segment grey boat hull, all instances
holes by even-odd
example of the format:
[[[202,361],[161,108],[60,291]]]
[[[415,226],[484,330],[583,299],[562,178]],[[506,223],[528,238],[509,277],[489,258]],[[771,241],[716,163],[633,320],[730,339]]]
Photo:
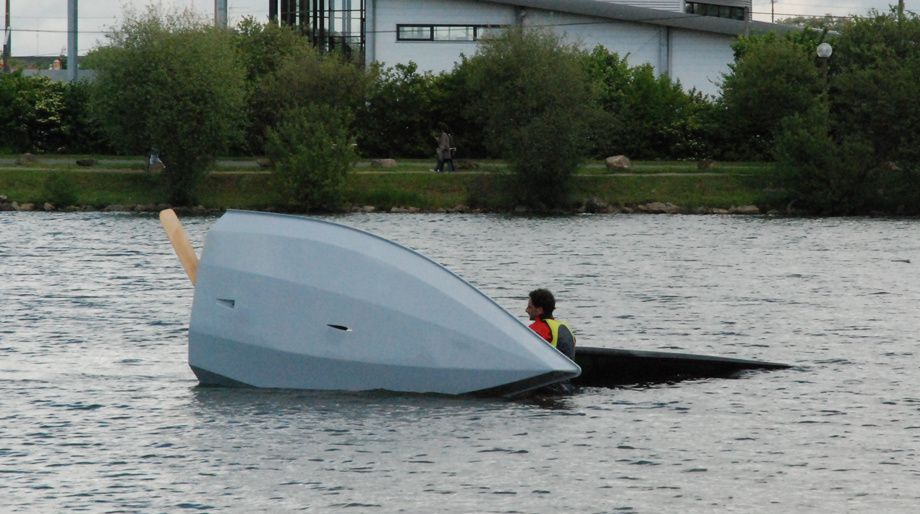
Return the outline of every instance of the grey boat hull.
[[[424,393],[514,395],[577,376],[581,369],[480,291],[435,262],[411,250],[371,234],[326,221],[275,214],[229,211],[209,231],[199,265],[189,332],[189,363],[202,385],[229,385],[268,388],[334,390],[384,390]]]

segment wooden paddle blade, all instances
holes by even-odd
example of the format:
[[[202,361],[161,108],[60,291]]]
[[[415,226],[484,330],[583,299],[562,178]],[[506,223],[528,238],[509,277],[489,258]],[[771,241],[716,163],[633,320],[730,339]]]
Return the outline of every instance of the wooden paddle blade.
[[[193,285],[195,284],[198,264],[198,258],[175,212],[171,209],[165,209],[160,212],[160,221],[180,261]]]

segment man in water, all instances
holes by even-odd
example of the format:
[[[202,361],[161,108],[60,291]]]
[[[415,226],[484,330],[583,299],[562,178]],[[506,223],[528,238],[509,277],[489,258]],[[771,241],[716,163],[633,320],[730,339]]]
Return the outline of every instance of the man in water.
[[[570,359],[574,359],[576,339],[565,322],[554,319],[553,314],[555,307],[555,299],[552,293],[546,289],[537,289],[529,293],[529,299],[526,311],[529,317],[533,322],[529,327]]]

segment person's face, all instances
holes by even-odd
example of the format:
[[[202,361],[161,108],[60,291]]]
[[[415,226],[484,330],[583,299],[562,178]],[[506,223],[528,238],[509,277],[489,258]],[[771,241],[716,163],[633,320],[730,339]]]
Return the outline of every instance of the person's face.
[[[534,320],[538,317],[542,316],[545,310],[541,307],[536,307],[532,302],[532,300],[528,299],[528,303],[526,309],[528,315],[530,320]]]

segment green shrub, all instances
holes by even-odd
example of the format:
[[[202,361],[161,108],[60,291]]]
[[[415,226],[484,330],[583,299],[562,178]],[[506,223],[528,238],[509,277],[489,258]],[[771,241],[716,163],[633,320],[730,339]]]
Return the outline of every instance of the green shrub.
[[[76,184],[72,177],[65,173],[51,173],[44,181],[42,195],[46,201],[58,207],[62,207],[76,204],[78,199]]]
[[[238,24],[235,35],[235,40],[240,56],[240,64],[245,68],[245,98],[247,117],[244,139],[232,147],[233,153],[254,155],[264,153],[265,129],[274,122],[274,113],[262,94],[263,82],[277,73],[285,59],[313,52],[309,40],[291,26],[274,23],[261,23],[247,16]]]
[[[93,109],[106,135],[117,151],[130,154],[146,154],[151,147],[158,148],[166,167],[162,175],[171,201],[180,204],[194,203],[196,193],[216,155],[226,150],[229,142],[238,141],[241,135],[244,92],[244,71],[238,64],[238,54],[229,31],[213,27],[189,14],[162,16],[152,7],[141,16],[128,14],[122,26],[109,35],[109,44],[97,50],[92,60],[98,76],[92,88]]]
[[[34,152],[39,153],[59,151],[64,144],[64,131],[61,116],[63,109],[65,85],[51,81],[46,77],[26,77],[16,73],[0,75],[0,139],[3,145],[17,152]]]
[[[398,64],[391,68],[376,71],[377,78],[368,89],[365,107],[359,111],[358,145],[362,155],[381,157],[434,157],[436,143],[431,134],[438,122],[433,110],[435,78],[431,73],[419,73],[415,62]]]
[[[814,104],[823,90],[822,76],[815,60],[816,36],[806,33],[779,38],[775,34],[759,35],[739,39],[734,46],[736,57],[723,81],[718,122],[719,144],[722,150],[720,158],[735,160],[760,160],[769,158],[784,118],[791,115],[804,112]]]
[[[103,132],[102,127],[98,120],[94,117],[90,108],[90,99],[92,83],[82,80],[65,85],[63,101],[62,122],[62,130],[64,138],[62,145],[66,153],[88,154],[97,153],[111,153],[112,149]]]
[[[829,132],[829,117],[826,104],[822,103],[809,109],[805,113],[793,115],[784,120],[781,132],[777,138],[775,155],[781,170],[785,172],[789,186],[800,206],[807,209],[825,214],[849,214],[861,212],[875,203],[874,194],[875,162],[870,143],[858,137],[847,136],[839,144]]]
[[[489,155],[486,147],[484,121],[471,106],[477,102],[478,96],[477,91],[469,87],[470,75],[473,71],[467,64],[467,58],[461,55],[461,62],[451,71],[436,75],[430,83],[431,114],[428,120],[444,122],[449,126],[457,149],[456,157],[462,159],[481,158]],[[428,146],[422,156],[433,158],[434,148],[431,136],[431,125],[424,126],[423,135]]]
[[[914,213],[920,211],[920,152],[920,104],[916,101],[920,93],[920,48],[920,16],[910,13],[899,19],[895,12],[885,15],[876,12],[871,18],[853,20],[843,25],[839,36],[832,40],[834,51],[821,74],[827,73],[827,92],[813,102],[814,106],[782,121],[783,132],[777,143],[777,158],[788,173],[789,185],[803,205],[819,212],[833,214],[859,214],[871,212]],[[764,102],[773,107],[779,103],[768,98]]]
[[[357,160],[349,130],[352,118],[347,110],[326,105],[311,105],[292,110],[284,114],[279,124],[268,131],[266,142],[266,153],[273,163],[273,172],[278,193],[290,206],[305,210],[331,210],[340,207],[348,174]]]
[[[372,71],[373,79],[367,91],[366,103],[358,112],[356,128],[360,154],[371,157],[407,157],[435,159],[436,140],[431,136],[439,122],[446,123],[451,131],[460,156],[467,159],[486,156],[482,118],[470,107],[477,100],[477,92],[469,86],[470,67],[464,57],[452,71],[439,74],[419,73],[416,63],[398,64],[394,67]]]
[[[251,132],[264,132],[275,125],[286,113],[311,105],[327,105],[340,112],[353,112],[364,104],[365,92],[368,86],[369,76],[362,68],[336,54],[321,54],[310,47],[280,59],[275,70],[262,78],[255,98],[250,103],[252,128]]]
[[[589,120],[596,114],[596,104],[583,64],[583,55],[577,46],[564,44],[561,38],[549,31],[510,29],[500,36],[481,41],[477,54],[467,63],[471,67],[470,86],[477,94],[476,113],[485,120],[486,138],[492,150],[508,160],[514,176],[512,191],[518,202],[536,208],[554,208],[567,204],[570,180],[586,152]]]
[[[920,106],[920,94],[920,15],[909,13],[899,20],[897,14],[893,12],[886,15],[876,13],[874,17],[854,20],[846,26],[838,38],[833,40],[834,52],[828,62],[832,119],[832,130],[837,133],[857,134],[870,141],[879,161],[895,163],[903,169],[916,167],[920,162]]]
[[[663,74],[657,76],[652,66],[647,64],[630,67],[625,59],[599,45],[585,56],[586,68],[604,114],[592,124],[595,128],[591,133],[593,153],[599,157],[621,154],[637,159],[699,158],[707,153],[699,113],[713,104],[697,92],[684,92],[680,84]]]

